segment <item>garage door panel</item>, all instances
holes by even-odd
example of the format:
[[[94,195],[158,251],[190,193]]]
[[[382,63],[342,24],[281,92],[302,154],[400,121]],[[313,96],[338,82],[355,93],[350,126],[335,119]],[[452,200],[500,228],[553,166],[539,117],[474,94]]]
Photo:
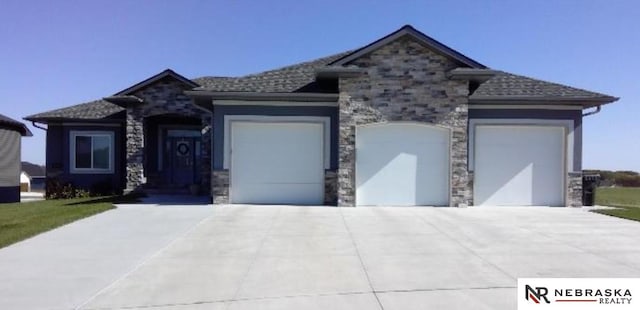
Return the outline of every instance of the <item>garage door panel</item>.
[[[232,126],[231,197],[233,203],[292,204],[319,204],[323,203],[324,183],[324,167],[323,146],[324,132],[322,124],[312,123],[282,123],[278,122],[266,123],[244,122],[234,122]]]
[[[234,196],[241,197],[233,202],[240,203],[269,204],[309,204],[318,205],[322,203],[323,198],[323,194],[319,192],[317,183],[306,184],[294,183],[245,183],[234,190]]]
[[[239,147],[233,151],[234,161],[240,164],[234,165],[234,174],[242,176],[251,176],[252,181],[261,182],[283,182],[287,180],[291,183],[301,183],[315,181],[321,176],[322,170],[318,168],[317,164],[309,164],[310,162],[317,163],[322,160],[321,156],[317,154],[309,156],[300,150],[292,151],[283,149],[275,150],[270,150],[273,146],[265,145],[256,145],[246,148]],[[278,169],[275,167],[284,167],[288,171],[294,171],[297,173],[273,173]],[[263,150],[258,154],[256,150]]]
[[[356,199],[358,205],[448,205],[449,189],[448,185],[449,179],[449,132],[444,129],[414,124],[385,124],[359,128],[356,140]]]
[[[563,201],[563,146],[564,132],[561,127],[499,126],[480,126],[476,128],[475,155],[474,204],[479,205],[561,205]]]

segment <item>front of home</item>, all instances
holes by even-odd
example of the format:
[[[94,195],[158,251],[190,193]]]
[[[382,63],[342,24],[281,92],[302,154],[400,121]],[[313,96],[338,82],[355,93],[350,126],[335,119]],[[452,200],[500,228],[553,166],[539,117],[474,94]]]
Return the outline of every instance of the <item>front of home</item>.
[[[114,190],[177,193],[195,190],[211,195],[215,204],[295,204],[356,206],[379,205],[430,206],[515,205],[581,206],[582,117],[583,111],[616,101],[614,97],[490,69],[412,28],[406,26],[362,48],[278,69],[241,77],[204,77],[190,80],[169,69],[115,94],[95,101],[29,116],[24,119],[47,124],[47,178],[86,189],[109,188]]]

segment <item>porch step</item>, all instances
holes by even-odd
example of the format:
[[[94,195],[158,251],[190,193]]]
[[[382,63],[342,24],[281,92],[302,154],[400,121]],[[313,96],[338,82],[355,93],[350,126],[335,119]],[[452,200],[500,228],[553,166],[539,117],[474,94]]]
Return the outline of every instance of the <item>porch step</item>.
[[[190,193],[191,192],[187,189],[181,188],[146,188],[145,187],[144,192],[149,195],[158,195],[162,194],[175,195],[189,195]]]

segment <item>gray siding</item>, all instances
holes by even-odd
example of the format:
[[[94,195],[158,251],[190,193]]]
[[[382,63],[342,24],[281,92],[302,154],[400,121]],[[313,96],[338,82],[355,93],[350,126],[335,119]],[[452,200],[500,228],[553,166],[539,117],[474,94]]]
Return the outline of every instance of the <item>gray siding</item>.
[[[69,182],[77,187],[89,190],[91,186],[98,182],[109,182],[114,190],[121,191],[124,187],[124,152],[123,127],[120,123],[115,126],[87,125],[73,125],[49,124],[47,131],[46,161],[47,173],[47,178],[57,178],[64,182]],[[114,136],[114,162],[113,173],[106,174],[98,173],[71,173],[70,142],[70,131],[102,131],[113,132]]]
[[[19,180],[21,168],[20,158],[21,136],[19,132],[7,129],[0,129],[0,186],[19,186]]]
[[[213,130],[213,166],[214,170],[223,170],[224,142],[224,115],[252,115],[275,116],[326,116],[330,117],[331,130],[330,131],[330,143],[331,147],[330,158],[330,169],[337,169],[338,163],[338,146],[337,142],[338,138],[338,114],[337,107],[328,107],[316,106],[312,107],[296,106],[288,106],[284,107],[251,105],[252,106],[230,106],[214,105]]]
[[[573,163],[574,171],[581,171],[582,155],[582,110],[551,110],[529,109],[469,109],[469,119],[533,119],[556,120],[573,120],[574,124],[574,136]]]
[[[15,202],[20,201],[19,186],[19,182],[21,167],[20,151],[21,143],[21,134],[14,130],[0,128],[0,203]]]

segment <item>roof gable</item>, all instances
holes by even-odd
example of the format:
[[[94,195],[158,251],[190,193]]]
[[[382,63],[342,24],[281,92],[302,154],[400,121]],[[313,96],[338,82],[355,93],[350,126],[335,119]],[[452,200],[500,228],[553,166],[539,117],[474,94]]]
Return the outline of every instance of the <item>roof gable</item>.
[[[405,25],[400,29],[353,52],[329,64],[330,65],[345,65],[390,43],[406,36],[410,37],[426,47],[465,66],[472,68],[485,69],[487,67],[472,59],[449,47],[419,31],[409,25]]]
[[[179,81],[192,88],[198,87],[200,85],[191,80],[188,79],[170,69],[167,69],[147,79],[140,82],[117,93],[112,96],[123,96],[130,95],[137,91],[158,81],[164,78],[169,77],[173,78]]]

